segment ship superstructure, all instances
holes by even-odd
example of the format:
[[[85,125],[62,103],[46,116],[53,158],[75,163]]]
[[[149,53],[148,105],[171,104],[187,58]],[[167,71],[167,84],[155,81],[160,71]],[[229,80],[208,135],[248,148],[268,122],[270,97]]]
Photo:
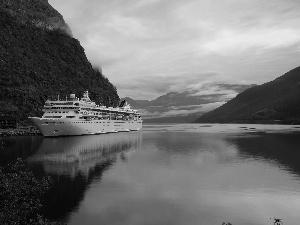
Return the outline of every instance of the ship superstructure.
[[[44,113],[42,117],[28,117],[38,128],[44,136],[60,136],[75,135],[96,134],[126,131],[136,131],[142,128],[142,120],[140,115],[137,111],[130,108],[126,101],[121,102],[120,106],[116,108],[97,105],[96,103],[90,100],[88,91],[85,91],[82,98],[76,98],[75,94],[71,94],[70,97],[63,100],[58,99],[53,101],[49,100],[46,101],[43,110]]]

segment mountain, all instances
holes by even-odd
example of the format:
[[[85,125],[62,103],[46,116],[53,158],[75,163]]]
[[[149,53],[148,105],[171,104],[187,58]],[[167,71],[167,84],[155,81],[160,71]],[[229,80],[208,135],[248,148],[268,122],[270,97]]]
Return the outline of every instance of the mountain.
[[[195,121],[198,118],[205,113],[216,108],[225,103],[231,97],[225,96],[229,92],[235,95],[251,87],[255,86],[254,84],[250,85],[234,84],[214,84],[208,88],[213,88],[214,92],[207,92],[201,93],[201,90],[192,90],[179,93],[177,92],[171,92],[161,96],[153,100],[135,100],[128,97],[121,99],[127,101],[133,108],[139,110],[145,122],[158,123],[187,123]]]
[[[20,120],[26,120],[28,116],[40,116],[43,105],[47,99],[56,97],[57,95],[64,96],[74,93],[80,98],[84,90],[88,90],[92,99],[99,103],[109,106],[116,106],[120,100],[116,89],[102,73],[100,69],[95,69],[88,60],[83,49],[78,40],[72,37],[72,33],[69,27],[65,22],[62,16],[49,4],[47,0],[0,0],[0,98],[0,114],[8,115],[13,115]]]
[[[129,105],[130,103],[130,106],[134,108],[138,108],[140,106],[136,101],[136,100],[131,99],[133,98],[126,97],[124,99],[123,97],[120,101],[126,100]]]
[[[196,122],[203,123],[275,123],[296,124],[300,124],[300,68],[299,66],[274,80],[269,82],[249,89],[241,93],[220,107],[202,116],[196,120]]]

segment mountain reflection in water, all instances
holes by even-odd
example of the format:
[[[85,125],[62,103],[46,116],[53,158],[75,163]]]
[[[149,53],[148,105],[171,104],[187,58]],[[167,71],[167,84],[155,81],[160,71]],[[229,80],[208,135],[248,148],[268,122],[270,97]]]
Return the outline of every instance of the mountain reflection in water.
[[[39,148],[36,154],[29,159],[29,165],[34,172],[39,176],[51,176],[53,180],[50,190],[45,197],[44,195],[42,213],[46,218],[63,221],[67,221],[70,212],[76,210],[92,182],[100,181],[103,173],[107,170],[119,159],[124,161],[141,145],[141,135],[139,131],[134,133],[122,133],[102,135],[92,136],[67,137],[53,138],[45,138]]]
[[[16,160],[18,158],[26,159],[31,156],[34,155],[40,146],[44,139],[42,136],[19,136],[15,137],[13,136],[11,137],[0,137],[0,166],[4,166],[11,162]]]
[[[179,225],[220,224],[227,221],[234,225],[250,225],[273,224],[274,217],[283,219],[283,224],[298,225],[300,220],[299,210],[300,206],[300,127],[284,125],[234,124],[171,124],[165,125],[153,124],[144,126],[141,132],[109,134],[93,136],[50,138],[32,137],[0,138],[2,145],[0,153],[1,163],[19,157],[28,158],[29,165],[37,176],[52,176],[53,184],[50,191],[44,199],[43,215],[47,218],[64,222],[71,225],[94,224],[128,225],[137,224]]]
[[[242,138],[227,138],[228,142],[236,146],[239,150],[240,154],[249,159],[250,158],[259,160],[260,159],[265,160],[271,162],[279,167],[296,175],[300,178],[300,162],[299,164],[300,156],[300,133],[284,134],[274,134],[263,134],[258,135],[256,134],[248,135]]]

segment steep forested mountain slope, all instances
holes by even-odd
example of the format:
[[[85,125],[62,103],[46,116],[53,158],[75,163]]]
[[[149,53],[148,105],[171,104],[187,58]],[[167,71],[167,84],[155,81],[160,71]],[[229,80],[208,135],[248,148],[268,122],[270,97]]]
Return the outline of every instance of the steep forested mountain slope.
[[[237,95],[236,97],[220,107],[200,117],[196,122],[211,123],[265,123],[263,122],[274,123],[282,122],[280,123],[300,124],[300,67],[298,67],[272,81],[249,89]]]
[[[99,70],[93,68],[86,56],[84,50],[78,41],[72,37],[71,30],[57,11],[51,7],[47,0],[0,0],[0,114],[13,115],[19,119],[24,120],[29,116],[36,116],[41,115],[41,109],[46,99],[51,98],[60,94],[61,97],[74,92],[80,98],[84,90],[89,90],[91,98],[98,103],[102,103],[106,105],[114,105],[118,104],[119,98],[115,87],[103,76]]]

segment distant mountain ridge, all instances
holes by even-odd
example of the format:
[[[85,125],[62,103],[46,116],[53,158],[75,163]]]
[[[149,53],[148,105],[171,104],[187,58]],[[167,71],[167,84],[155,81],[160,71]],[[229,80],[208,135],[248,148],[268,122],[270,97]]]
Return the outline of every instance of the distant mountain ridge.
[[[134,106],[143,106],[141,107],[150,106],[179,106],[186,105],[199,104],[211,102],[208,100],[206,100],[201,97],[195,96],[188,96],[191,94],[188,92],[184,92],[180,93],[176,92],[171,92],[164,95],[160,96],[154,100],[135,100],[128,98],[129,97],[123,98],[126,100]]]
[[[81,98],[83,91],[88,90],[91,98],[98,104],[103,104],[109,106],[114,106],[118,105],[119,99],[116,89],[102,73],[100,69],[94,69],[86,56],[83,48],[77,39],[73,38],[71,31],[61,15],[45,0],[0,0],[0,106],[0,115],[14,115],[18,120],[25,121],[28,116],[41,116],[43,104],[47,99],[57,97],[57,95],[64,96],[74,93]]]
[[[196,90],[193,91],[177,92],[171,92],[161,96],[153,100],[135,100],[131,98],[127,97],[122,99],[127,101],[133,108],[140,110],[143,118],[145,122],[170,123],[186,123],[195,121],[199,117],[205,112],[202,112],[210,109],[200,109],[208,105],[212,105],[209,107],[215,107],[211,104],[217,103],[221,95],[217,93],[213,94],[198,95]],[[225,90],[232,90],[239,93],[251,87],[257,86],[254,84],[250,85],[234,84],[217,84],[217,86]]]
[[[300,124],[300,68],[299,66],[274,80],[258,86],[249,89],[237,95],[237,96],[220,107],[202,116],[196,120],[196,122],[203,123],[275,123],[296,124]]]

